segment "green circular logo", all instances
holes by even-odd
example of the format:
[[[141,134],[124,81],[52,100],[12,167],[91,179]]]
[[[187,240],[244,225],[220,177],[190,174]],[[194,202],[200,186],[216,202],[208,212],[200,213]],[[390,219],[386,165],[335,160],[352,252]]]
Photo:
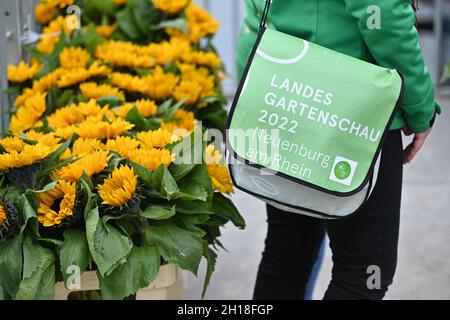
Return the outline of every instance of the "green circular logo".
[[[337,178],[341,180],[345,180],[346,179],[350,176],[352,169],[350,164],[346,161],[339,161],[341,162],[337,163],[334,169],[334,173]]]

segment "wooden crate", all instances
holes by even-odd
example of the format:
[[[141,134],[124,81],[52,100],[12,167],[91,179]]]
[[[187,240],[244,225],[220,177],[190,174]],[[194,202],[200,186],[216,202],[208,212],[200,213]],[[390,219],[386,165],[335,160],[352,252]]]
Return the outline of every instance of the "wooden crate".
[[[173,264],[161,265],[160,272],[155,280],[146,288],[139,290],[136,295],[136,300],[179,300],[183,298],[183,273]],[[88,291],[99,290],[99,282],[95,271],[87,271],[81,275],[81,281],[80,290],[68,290],[62,282],[57,283],[55,289],[55,300],[68,300],[69,293],[80,291]]]

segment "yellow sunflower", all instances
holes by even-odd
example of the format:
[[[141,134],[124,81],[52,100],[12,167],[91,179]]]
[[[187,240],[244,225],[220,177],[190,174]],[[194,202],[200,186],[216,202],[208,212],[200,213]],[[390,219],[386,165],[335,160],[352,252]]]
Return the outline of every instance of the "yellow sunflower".
[[[61,140],[60,138],[54,135],[54,133],[50,133],[46,134],[41,132],[37,132],[33,130],[29,130],[25,135],[26,139],[37,142],[43,145],[50,147],[52,151],[57,149],[61,144],[60,142]]]
[[[165,13],[170,14],[174,14],[179,12],[186,7],[190,0],[152,0],[154,6],[158,9]]]
[[[75,0],[46,0],[49,5],[51,5],[55,7],[64,8],[74,4],[75,2]]]
[[[15,151],[19,152],[22,151],[25,145],[25,143],[23,140],[16,136],[11,137],[5,138],[0,140],[0,145],[8,152]]]
[[[40,203],[38,210],[38,221],[45,227],[50,227],[61,224],[63,220],[73,216],[76,198],[76,183],[60,180],[55,187],[47,192],[38,194],[38,196]]]
[[[84,68],[89,61],[90,55],[85,49],[77,47],[68,47],[63,49],[59,56],[60,66],[65,69],[69,69]]]
[[[123,92],[116,88],[106,84],[99,85],[94,82],[87,82],[89,83],[84,83],[80,85],[80,89],[83,96],[90,99],[98,99],[104,97],[108,97],[112,96],[116,97],[122,101],[125,100],[125,96]]]
[[[127,0],[113,0],[115,4],[119,5],[123,5],[127,3],[129,1]]]
[[[69,181],[74,182],[78,181],[83,173],[84,171],[90,178],[95,174],[100,173],[108,167],[108,163],[110,156],[107,151],[96,151],[83,156],[83,157],[78,160],[62,168],[55,171],[51,174],[52,179],[57,179],[57,178]]]
[[[102,201],[102,204],[114,207],[121,206],[128,202],[128,201],[132,199],[136,191],[138,183],[138,176],[135,174],[133,169],[125,165],[123,165],[114,170],[111,175],[109,175],[107,179],[105,179],[104,183],[98,186],[98,193]]]
[[[35,12],[34,10],[36,22],[43,25],[48,23],[52,20],[55,15],[56,11],[55,7],[51,5],[47,2],[40,2],[35,8]]]
[[[98,61],[94,61],[94,63],[88,69],[82,68],[77,68],[69,70],[62,74],[58,81],[57,80],[57,85],[62,88],[71,86],[85,81],[91,78],[95,77],[106,76],[110,74],[111,70],[107,66],[101,65]]]
[[[7,71],[7,75],[8,81],[16,83],[22,83],[33,78],[37,73],[41,67],[40,64],[36,63],[29,66],[25,61],[21,61],[18,66],[13,65],[9,65]]]
[[[222,164],[211,164],[207,166],[207,167],[210,178],[213,185],[214,189],[222,193],[231,194],[229,193],[234,193],[233,187],[229,173],[226,165]]]
[[[116,119],[110,123],[103,121],[99,121],[98,117],[92,117],[83,122],[75,129],[75,133],[79,135],[82,138],[89,138],[102,140],[103,139],[111,139],[121,135],[127,131],[133,129],[134,125],[126,121],[121,118]]]
[[[104,37],[110,37],[115,31],[117,27],[117,25],[115,24],[111,25],[101,25],[96,27],[97,32]]]
[[[161,124],[161,128],[169,131],[173,133],[177,133],[177,129],[184,129],[187,131],[187,135],[188,135],[194,131],[196,122],[193,111],[191,112],[180,109],[174,114],[174,118],[178,120],[176,121],[168,122],[164,122]],[[185,138],[185,135],[181,135],[181,137]]]
[[[125,66],[135,68],[150,68],[154,66],[156,62],[154,58],[143,52],[143,48],[130,42],[112,41],[108,41],[96,47],[96,57],[102,61],[111,63],[118,66]]]
[[[216,53],[212,52],[190,51],[192,52],[186,53],[188,54],[183,55],[182,60],[187,63],[201,65],[213,68],[217,68],[221,66],[222,63],[220,58]]]
[[[136,149],[131,152],[130,160],[147,168],[150,170],[154,170],[162,164],[166,166],[170,165],[174,160],[174,156],[169,150],[163,149]]]
[[[74,143],[72,147],[72,155],[75,157],[86,155],[91,153],[95,151],[101,150],[104,146],[100,140],[89,138],[78,138]]]
[[[48,146],[39,143],[34,145],[25,145],[21,151],[16,151],[14,150],[6,153],[0,154],[0,171],[4,171],[9,169],[18,168],[33,164],[40,161],[46,157],[51,153],[52,149]]]
[[[147,95],[152,99],[159,101],[169,98],[172,94],[179,80],[179,77],[171,73],[165,73],[162,68],[158,66],[155,69],[152,75],[145,77],[144,79],[147,85]]]
[[[186,34],[182,31],[178,29],[172,28],[168,28],[164,31],[171,37],[177,39],[186,39],[193,43],[197,43],[203,38],[210,35],[214,34],[218,31],[219,27],[219,22],[206,10],[196,4],[192,1],[187,7],[185,12],[186,12],[188,30],[188,34]]]
[[[142,78],[137,76],[133,76],[129,74],[125,73],[120,73],[116,72],[111,75],[111,84],[121,89],[131,92],[145,93],[147,90],[147,85],[146,81]]]
[[[136,137],[141,143],[144,147],[149,149],[156,148],[163,148],[167,145],[177,141],[177,137],[172,134],[171,132],[166,129],[161,129],[151,131],[137,133]]]
[[[118,153],[123,157],[129,159],[130,159],[131,155],[139,146],[139,141],[129,137],[116,137],[118,138],[108,140],[105,145],[104,148],[106,150],[114,151]]]
[[[91,116],[95,116],[101,114],[102,110],[101,106],[97,104],[96,100],[92,99],[87,102],[82,102],[78,104],[72,104],[57,110],[54,113],[47,117],[47,121],[52,128],[60,128],[72,125],[84,121],[87,117]]]
[[[3,205],[0,205],[0,228],[4,222],[4,221],[8,220],[7,219],[6,211]]]
[[[10,130],[15,134],[22,132],[31,128],[36,124],[44,113],[46,109],[46,93],[38,93],[33,96],[27,99],[24,105],[19,108],[15,115],[12,116],[10,126]]]
[[[173,93],[174,98],[178,101],[185,100],[183,101],[187,104],[193,104],[197,102],[201,97],[201,96],[203,89],[201,85],[197,82],[196,81],[192,81],[182,80],[175,89]]]
[[[215,148],[213,144],[211,144],[206,147],[204,154],[205,163],[208,164],[219,164],[222,158],[222,154]]]

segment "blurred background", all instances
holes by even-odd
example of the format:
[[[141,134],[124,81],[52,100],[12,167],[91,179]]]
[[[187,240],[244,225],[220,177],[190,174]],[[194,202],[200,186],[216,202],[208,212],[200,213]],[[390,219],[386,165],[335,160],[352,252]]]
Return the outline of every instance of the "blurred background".
[[[443,110],[425,147],[411,165],[405,166],[398,265],[394,282],[385,299],[450,299],[450,136],[450,86],[440,83],[444,66],[450,63],[450,1],[440,0],[423,1],[419,2],[418,23],[423,51],[431,74],[437,86],[438,99]],[[233,199],[248,223],[246,230],[242,231],[231,228],[223,230],[223,243],[229,252],[220,254],[214,275],[205,299],[251,299],[267,228],[266,223],[265,207],[263,203],[244,193],[236,192]],[[231,97],[236,87],[235,44],[244,15],[244,0],[231,0],[223,1],[201,1],[221,21],[222,27],[215,40],[230,76],[226,83],[226,91]],[[331,253],[327,245],[312,298],[321,300],[331,278]],[[198,279],[191,275],[186,275],[185,294],[187,299],[198,299],[202,284],[201,279],[205,268],[204,264]],[[404,139],[404,144],[409,143],[409,139]]]
[[[398,267],[394,282],[387,295],[386,299],[450,299],[450,164],[450,115],[448,109],[450,105],[450,84],[440,82],[444,66],[450,63],[450,1],[444,0],[419,1],[418,26],[420,31],[422,47],[431,73],[437,87],[438,98],[443,110],[426,145],[414,162],[405,168],[404,186]],[[247,222],[247,229],[242,231],[231,228],[223,230],[223,243],[229,252],[222,252],[219,256],[215,272],[205,299],[251,299],[258,266],[263,248],[266,231],[265,204],[246,194],[237,191],[233,198]],[[7,110],[8,100],[3,91],[6,87],[6,65],[18,63],[22,55],[20,40],[24,32],[34,28],[33,11],[35,0],[0,0],[0,111],[2,115],[0,123],[0,132],[8,122]],[[221,22],[222,26],[220,33],[215,37],[215,42],[226,65],[229,77],[225,83],[225,91],[231,100],[236,87],[235,46],[244,15],[244,0],[196,0],[211,11]],[[331,254],[327,246],[312,298],[321,299],[331,277]],[[201,294],[205,265],[202,265],[198,278],[189,274],[185,274],[184,296],[188,299],[199,299]],[[409,143],[408,139],[404,139],[404,144]]]

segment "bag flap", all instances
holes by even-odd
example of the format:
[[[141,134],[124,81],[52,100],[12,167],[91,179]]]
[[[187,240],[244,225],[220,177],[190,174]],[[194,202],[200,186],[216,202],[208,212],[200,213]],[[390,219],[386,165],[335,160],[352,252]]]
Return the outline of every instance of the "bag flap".
[[[268,29],[261,29],[233,103],[227,127],[227,146],[236,158],[253,166],[267,168],[284,177],[332,194],[344,196],[358,192],[366,185],[387,131],[392,122],[403,92],[403,80],[396,70],[383,68],[277,31]]]

